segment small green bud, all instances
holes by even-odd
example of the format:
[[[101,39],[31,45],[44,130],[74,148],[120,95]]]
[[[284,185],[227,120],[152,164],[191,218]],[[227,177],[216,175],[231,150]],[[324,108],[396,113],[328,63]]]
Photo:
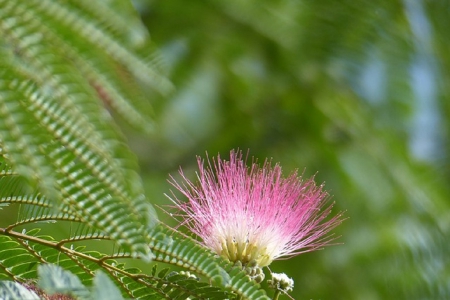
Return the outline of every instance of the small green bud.
[[[236,261],[234,264],[235,267],[243,268],[241,267],[243,266],[241,261]]]

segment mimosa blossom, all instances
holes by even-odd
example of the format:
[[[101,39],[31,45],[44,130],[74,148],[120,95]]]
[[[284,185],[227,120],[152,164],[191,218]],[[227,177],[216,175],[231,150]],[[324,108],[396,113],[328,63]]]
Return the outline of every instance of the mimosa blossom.
[[[328,244],[334,238],[328,232],[342,222],[342,213],[327,219],[333,205],[327,205],[328,194],[323,189],[323,185],[317,186],[312,178],[305,180],[295,171],[284,179],[280,165],[271,166],[271,161],[266,160],[261,168],[256,162],[248,168],[242,157],[242,153],[231,151],[229,162],[218,157],[205,165],[202,159],[198,158],[199,171],[197,174],[198,184],[191,182],[180,168],[180,174],[184,183],[180,184],[172,177],[170,183],[189,200],[185,202],[175,197],[171,198],[179,212],[174,216],[181,216],[190,230],[200,237],[204,245],[231,261],[246,264],[254,261],[259,268],[267,266],[275,259],[284,258],[319,249]]]

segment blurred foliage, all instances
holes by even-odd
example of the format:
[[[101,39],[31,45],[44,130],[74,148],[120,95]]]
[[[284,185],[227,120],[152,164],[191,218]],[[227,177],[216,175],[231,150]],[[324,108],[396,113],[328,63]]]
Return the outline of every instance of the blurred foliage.
[[[193,175],[197,155],[221,153],[225,157],[231,148],[240,148],[261,161],[268,157],[282,164],[286,174],[297,167],[326,185],[336,203],[336,210],[346,210],[347,221],[335,230],[341,244],[270,265],[273,272],[284,272],[295,280],[294,299],[450,299],[450,194],[449,181],[450,47],[448,35],[450,4],[447,0],[314,1],[274,0],[194,0],[188,1],[132,0],[150,34],[151,42],[129,3],[121,0],[15,1],[0,0],[2,90],[14,89],[14,95],[4,101],[7,108],[15,108],[13,121],[20,121],[17,128],[24,129],[28,147],[9,148],[31,183],[38,179],[52,187],[52,174],[65,170],[64,166],[30,168],[25,152],[42,154],[36,163],[54,163],[40,142],[44,133],[53,137],[52,143],[61,144],[76,155],[79,141],[92,148],[82,148],[85,153],[97,151],[106,158],[99,160],[106,169],[117,163],[124,189],[132,194],[140,194],[141,180],[135,173],[137,165],[121,134],[99,103],[103,101],[120,123],[131,147],[138,157],[146,196],[152,204],[169,204],[163,195],[171,189],[166,182],[168,173],[175,175],[179,166]],[[40,116],[29,103],[38,100],[55,106],[80,101],[57,114],[58,126],[72,133],[54,129],[45,117],[38,128],[31,120]],[[165,281],[167,272],[133,261],[149,277]],[[97,155],[87,156],[87,160],[72,159],[96,177]],[[58,241],[66,235],[55,232],[65,230],[59,223],[39,226]],[[16,223],[20,216],[3,208],[0,214],[2,224]],[[75,198],[69,211],[94,223],[102,218],[77,211]],[[15,146],[14,136],[7,141],[10,123],[3,117],[3,143]],[[192,241],[178,237],[175,244],[193,245]],[[94,126],[93,132],[105,134],[99,140],[86,129]],[[174,224],[164,213],[158,213],[161,221]],[[20,105],[14,104],[14,97],[22,99]],[[5,200],[11,190],[3,189]],[[0,252],[10,257],[5,246]],[[19,266],[21,257],[12,257]],[[74,127],[66,120],[76,120]]]
[[[318,181],[325,181],[339,210],[347,210],[348,220],[336,230],[341,245],[272,264],[273,271],[286,273],[295,280],[294,299],[450,299],[450,204],[449,177],[450,63],[448,34],[450,5],[449,1],[393,0],[372,1],[250,0],[168,1],[134,0],[135,4],[164,58],[164,63],[177,90],[167,98],[152,98],[158,129],[150,139],[129,132],[128,137],[140,160],[148,195],[162,204],[167,203],[160,195],[170,188],[165,182],[168,173],[175,174],[178,167],[195,169],[195,155],[227,154],[231,148],[250,149],[250,155],[260,159],[271,157],[283,165],[286,173],[295,168],[304,169],[307,176],[315,174]]]

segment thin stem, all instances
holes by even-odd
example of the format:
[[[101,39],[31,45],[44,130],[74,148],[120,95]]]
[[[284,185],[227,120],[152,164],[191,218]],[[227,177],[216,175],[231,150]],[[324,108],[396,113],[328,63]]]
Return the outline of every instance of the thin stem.
[[[274,297],[273,295],[273,300],[278,300],[279,296],[281,293],[281,291],[277,289],[275,292]]]
[[[80,261],[80,259],[88,260],[95,263],[101,267],[113,277],[120,284],[130,297],[134,297],[131,291],[122,281],[117,273],[132,279],[137,282],[148,287],[152,288],[161,295],[167,298],[165,293],[157,288],[150,282],[155,281],[166,284],[168,283],[164,278],[160,278],[141,273],[131,273],[117,267],[107,262],[107,260],[117,258],[131,258],[131,255],[109,255],[97,258],[87,254],[74,250],[63,245],[64,241],[59,242],[55,241],[47,240],[34,236],[28,235],[24,233],[20,233],[9,229],[0,227],[0,235],[3,235],[11,237],[18,241],[30,254],[34,256],[42,263],[46,263],[43,257],[38,254],[33,247],[27,243],[31,242],[55,249],[66,255],[89,274],[93,276],[93,272]],[[11,277],[16,278],[8,269],[4,269]],[[185,292],[189,292],[190,291],[182,287],[178,287]],[[110,239],[106,236],[102,236],[101,239]]]

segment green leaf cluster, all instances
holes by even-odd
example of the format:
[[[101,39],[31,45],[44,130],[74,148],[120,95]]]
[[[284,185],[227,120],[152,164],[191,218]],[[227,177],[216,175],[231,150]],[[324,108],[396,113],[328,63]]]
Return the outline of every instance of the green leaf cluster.
[[[157,52],[151,44],[146,30],[129,1],[46,0],[14,1],[0,0],[0,207],[5,218],[0,221],[0,295],[5,298],[27,297],[33,293],[30,286],[38,286],[48,293],[67,293],[79,299],[121,298],[158,299],[266,299],[265,292],[242,271],[178,232],[159,222],[150,200],[146,197],[136,158],[113,116],[117,115],[136,129],[147,134],[155,132],[154,116],[149,98],[169,94],[174,88],[166,77]],[[167,269],[157,271],[160,264],[189,270],[195,277]],[[155,264],[149,273],[129,265],[138,262]]]

